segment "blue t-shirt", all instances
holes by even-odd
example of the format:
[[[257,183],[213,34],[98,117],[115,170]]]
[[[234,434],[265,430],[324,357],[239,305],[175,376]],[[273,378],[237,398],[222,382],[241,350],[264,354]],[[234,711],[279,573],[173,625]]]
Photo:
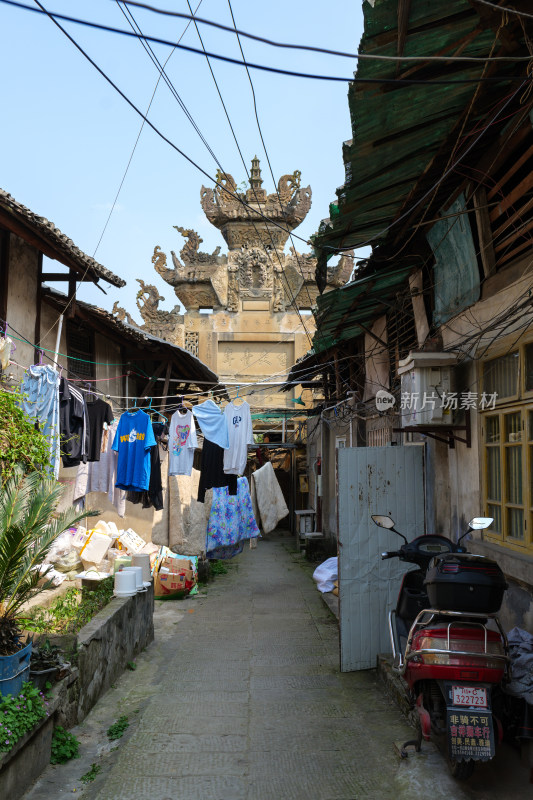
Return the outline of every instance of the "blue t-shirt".
[[[118,452],[116,488],[139,491],[148,490],[150,478],[150,449],[156,442],[150,418],[145,412],[139,410],[133,414],[126,412],[121,416],[113,443],[112,449]]]

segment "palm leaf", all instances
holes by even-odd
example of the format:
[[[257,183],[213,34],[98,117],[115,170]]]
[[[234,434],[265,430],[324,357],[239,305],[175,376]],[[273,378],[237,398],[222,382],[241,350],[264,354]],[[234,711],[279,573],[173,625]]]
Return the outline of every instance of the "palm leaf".
[[[58,513],[57,508],[63,493],[63,487],[37,473],[24,476],[19,470],[7,481],[0,495],[0,616],[13,616],[25,602],[50,586],[50,580],[41,586],[37,585],[50,568],[43,571],[39,568],[57,537],[66,530],[98,512],[78,512],[73,506]]]

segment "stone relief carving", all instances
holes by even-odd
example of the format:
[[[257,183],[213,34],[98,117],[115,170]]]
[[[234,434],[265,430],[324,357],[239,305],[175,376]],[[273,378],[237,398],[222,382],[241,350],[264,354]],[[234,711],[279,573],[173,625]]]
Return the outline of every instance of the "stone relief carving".
[[[124,308],[120,307],[118,301],[115,301],[114,306],[113,304],[112,314],[118,321],[125,322],[135,327],[139,327],[128,312]]]
[[[136,303],[144,322],[143,327],[149,332],[155,335],[172,334],[174,332],[179,316],[179,307],[176,305],[172,311],[159,310],[159,303],[165,299],[154,285],[147,284],[141,279],[137,279],[140,288],[136,296]],[[164,338],[173,338],[169,335]]]
[[[301,179],[301,172],[297,170],[291,175],[285,175],[281,177],[278,183],[278,192],[280,200],[282,204],[287,204],[292,200],[296,193],[300,189]]]
[[[172,226],[187,240],[180,252],[183,263],[187,266],[198,264],[216,264],[221,249],[219,245],[212,254],[199,251],[199,247],[203,240],[196,231],[177,226]],[[176,256],[175,252],[171,251],[172,258],[175,269],[179,270],[182,266]]]
[[[238,267],[238,280],[241,291],[246,290],[262,289],[264,290],[272,288],[272,272],[269,257],[265,251],[257,247],[245,248],[234,256],[235,262]],[[244,294],[251,293],[245,291]]]
[[[228,278],[227,301],[226,307],[228,312],[237,312],[239,309],[239,280],[238,276],[239,268],[239,263],[230,263],[228,266]]]

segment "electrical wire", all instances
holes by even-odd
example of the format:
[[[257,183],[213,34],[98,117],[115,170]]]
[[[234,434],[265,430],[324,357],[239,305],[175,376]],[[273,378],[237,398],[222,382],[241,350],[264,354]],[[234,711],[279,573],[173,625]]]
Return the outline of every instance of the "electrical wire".
[[[131,12],[127,8],[130,19],[132,28],[137,31],[142,38],[140,40],[153,63],[157,65],[173,95],[179,103],[182,109],[212,156],[219,169],[220,173],[225,174],[225,170],[206,140],[172,83],[166,74],[150,45],[144,42],[144,36],[139,25]],[[295,309],[300,319],[301,324],[308,339],[311,343],[311,336],[307,330],[288,280],[283,271],[283,266],[273,238],[270,230],[267,225],[267,230],[269,234],[281,268],[281,273],[285,279],[286,287],[291,297],[291,302]],[[265,246],[257,229],[256,225],[247,208],[246,212],[251,221],[260,242],[267,256],[272,264],[272,260],[268,250]],[[212,69],[210,70],[222,100],[221,94]],[[226,107],[223,102],[224,109],[229,119]],[[117,4],[122,9],[119,0],[117,0]],[[246,164],[243,159],[244,166],[247,172]],[[239,151],[242,159],[242,153],[239,146]],[[229,122],[233,133],[234,133],[233,127]],[[200,37],[201,44],[203,48],[203,42]],[[124,3],[125,8],[128,4]]]
[[[506,6],[502,6],[488,0],[475,0],[479,3],[486,6],[491,7],[502,12],[514,14],[521,17],[533,19],[533,14],[516,10],[512,7]]]
[[[249,68],[275,74],[311,80],[349,83],[353,82],[372,85],[446,85],[476,84],[480,82],[500,82],[504,80],[520,80],[514,76],[498,76],[486,78],[442,79],[444,80],[424,79],[378,78],[362,78],[355,76],[336,76],[294,71],[246,61],[245,65]],[[42,12],[54,20],[59,19],[67,22],[132,38],[138,38],[138,35],[132,32],[99,23],[94,23],[54,12],[49,12],[37,2]],[[148,41],[204,56],[204,52],[196,48],[157,37],[149,36],[142,36]],[[243,66],[242,61],[218,53],[208,52],[209,57],[238,66]],[[0,0],[0,2],[28,11],[39,13],[39,9],[32,8],[14,0]]]
[[[490,123],[479,134],[476,138],[463,152],[454,163],[449,166],[438,180],[408,209],[384,228],[368,240],[358,245],[358,249],[371,244],[376,239],[386,233],[408,216],[450,175],[480,140],[488,127],[490,127],[499,117],[503,111],[529,81],[533,83],[533,78],[529,77],[522,78],[522,84],[510,95],[505,103],[494,116]],[[353,249],[353,245],[345,248],[337,248],[327,245],[321,245],[321,249],[326,250],[330,250],[335,253],[340,253],[344,251]]]
[[[94,251],[93,256],[94,257],[99,247],[104,236],[115,208],[134,156],[138,144],[145,125],[145,120],[143,119],[140,126],[138,134],[131,152],[123,175],[116,193],[106,221]],[[153,103],[163,72],[176,49],[173,48],[164,63],[155,85],[153,92],[145,113],[147,117]],[[190,19],[177,42],[179,44],[191,24]],[[199,8],[203,0],[199,0],[195,13]]]
[[[252,79],[248,67],[245,66],[252,93],[254,112],[258,130],[265,154],[272,179],[276,192],[277,198],[281,208],[282,204],[273,170],[263,134],[259,118],[256,95]],[[231,0],[227,0],[232,20],[233,26],[244,65],[246,61],[241,41],[237,28],[233,10]],[[309,290],[292,236],[292,233],[288,233],[293,246],[293,250],[299,270],[304,281],[304,285],[306,289],[310,304],[312,306],[312,302]]]
[[[240,146],[218,83],[202,38],[198,26],[195,21],[196,31],[208,65],[232,134],[252,190],[256,201],[259,204],[255,190],[250,181],[249,171]],[[290,301],[298,316],[301,324],[310,344],[313,340],[307,329],[288,279],[285,273],[283,264],[270,228],[266,225],[266,229],[281,269],[280,276],[282,275],[285,280],[286,289],[288,292]],[[258,239],[266,254],[274,270],[274,267],[270,252],[266,247],[260,235],[253,217],[246,208],[247,215],[250,220]],[[276,189],[280,210],[283,208],[277,189]],[[186,1],[192,14],[192,11],[189,0]],[[302,274],[309,295],[309,290],[306,283],[305,278]]]
[[[514,63],[520,61],[528,60],[527,57],[520,57],[506,56],[487,59],[483,57],[469,56],[431,56],[427,55],[413,56],[389,56],[380,54],[349,52],[330,49],[311,45],[281,42],[240,30],[237,30],[239,36],[270,46],[278,48],[309,52],[351,59],[380,61],[401,63],[406,62],[425,61],[449,63],[472,63],[489,61]],[[221,30],[232,33],[234,32],[233,28],[214,21],[196,16],[196,12],[189,14],[161,9],[144,3],[128,1],[128,5],[153,12],[160,15],[186,19],[192,21]],[[10,5],[33,10],[29,7],[17,2],[9,2]],[[512,11],[514,10],[495,6],[501,10]],[[533,17],[523,12],[522,16]],[[491,2],[485,5],[493,5]],[[60,16],[53,12],[55,16]],[[518,14],[522,12],[514,12]]]

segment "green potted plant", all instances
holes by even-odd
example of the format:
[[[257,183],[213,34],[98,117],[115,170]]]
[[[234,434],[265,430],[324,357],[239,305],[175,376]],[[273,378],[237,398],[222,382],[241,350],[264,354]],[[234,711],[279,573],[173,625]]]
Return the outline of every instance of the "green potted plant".
[[[22,469],[16,468],[2,487],[0,494],[0,695],[16,694],[28,676],[32,642],[24,643],[21,622],[18,616],[23,605],[42,591],[51,587],[52,581],[45,578],[51,566],[42,567],[42,563],[56,538],[63,532],[88,516],[88,512],[78,513],[72,506],[62,511],[57,510],[63,490],[61,485],[37,472],[24,475]]]

